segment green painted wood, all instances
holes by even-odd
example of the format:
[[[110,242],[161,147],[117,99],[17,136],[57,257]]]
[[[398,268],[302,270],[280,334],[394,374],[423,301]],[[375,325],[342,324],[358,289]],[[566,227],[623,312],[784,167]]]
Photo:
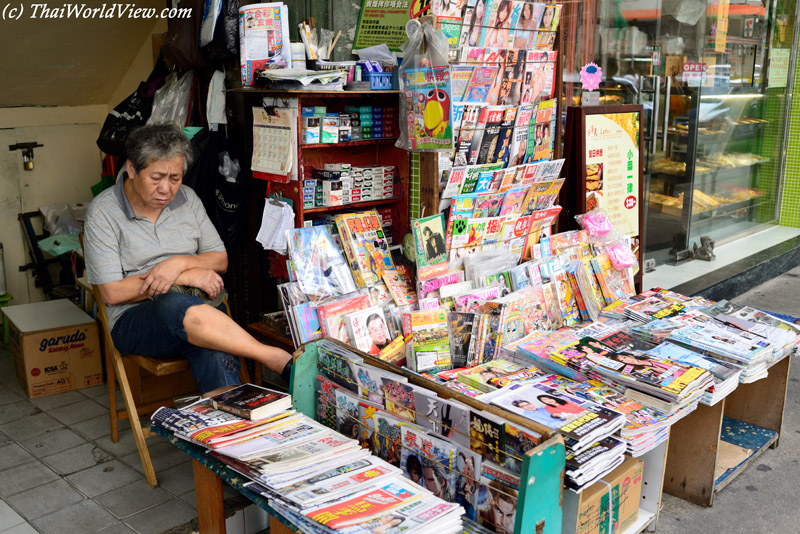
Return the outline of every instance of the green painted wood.
[[[514,534],[560,534],[562,527],[562,497],[565,462],[565,448],[563,439],[559,434],[554,436],[526,454],[523,461]]]
[[[316,420],[316,378],[318,374],[318,365],[317,342],[310,342],[299,348],[295,353],[296,357],[292,370],[290,381],[290,390],[292,394],[293,408],[311,418]]]

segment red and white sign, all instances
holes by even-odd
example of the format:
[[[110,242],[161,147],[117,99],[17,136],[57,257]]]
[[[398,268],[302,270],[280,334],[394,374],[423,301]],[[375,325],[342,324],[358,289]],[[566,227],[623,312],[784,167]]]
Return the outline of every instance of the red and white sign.
[[[707,63],[693,62],[690,61],[683,64],[683,78],[690,87],[699,87],[707,77]]]

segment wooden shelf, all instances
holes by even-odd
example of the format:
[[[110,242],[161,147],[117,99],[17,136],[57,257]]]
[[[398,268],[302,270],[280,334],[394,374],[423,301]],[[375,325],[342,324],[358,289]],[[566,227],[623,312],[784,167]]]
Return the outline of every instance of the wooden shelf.
[[[755,458],[769,448],[777,447],[783,422],[785,402],[792,356],[787,356],[771,366],[767,377],[748,384],[741,384],[723,400],[714,406],[699,405],[697,409],[672,426],[667,464],[664,482],[664,492],[702,506],[712,506],[716,493],[732,481]],[[718,478],[714,477],[720,440],[755,449],[754,453],[737,467],[730,469]],[[738,436],[742,428],[749,436]]]
[[[292,90],[264,89],[262,88],[239,88],[230,90],[231,92],[246,93],[256,93],[268,95],[277,95],[288,94],[297,96],[329,98],[334,97],[361,97],[373,95],[400,95],[400,90],[384,90],[352,91],[343,90],[341,91],[314,91]]]
[[[311,214],[344,211],[351,209],[356,209],[362,207],[376,207],[393,204],[401,200],[399,197],[393,197],[391,198],[365,201],[327,207],[319,207],[303,209],[303,214]]]
[[[727,470],[714,481],[714,491],[719,491],[731,482],[734,478],[777,440],[779,436],[777,432],[754,425],[749,424],[724,416],[721,434],[721,441],[754,451],[746,459],[736,466]]]
[[[386,138],[376,138],[365,140],[340,143],[325,143],[303,144],[300,145],[300,149],[331,148],[346,147],[370,145],[375,144],[379,144],[390,141],[395,142],[399,137],[388,137]]]

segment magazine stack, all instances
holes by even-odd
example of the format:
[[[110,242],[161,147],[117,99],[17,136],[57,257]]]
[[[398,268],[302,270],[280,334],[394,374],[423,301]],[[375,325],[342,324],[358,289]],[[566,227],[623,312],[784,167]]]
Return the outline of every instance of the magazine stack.
[[[361,447],[359,440],[344,436],[314,420],[285,408],[291,401],[290,395],[247,384],[181,409],[161,408],[152,417],[153,423],[175,433],[179,437],[208,448],[209,453],[251,481],[245,487],[268,498],[271,506],[304,532],[314,533],[321,532],[371,533],[379,525],[390,525],[406,532],[424,532],[424,526],[434,526],[443,533],[461,532],[463,510],[458,504],[447,503],[427,489],[404,477],[400,469],[380,459]],[[231,414],[238,404],[267,410],[266,418],[242,418]],[[254,409],[249,415],[257,415]]]
[[[687,407],[668,415],[651,408],[646,407],[624,395],[618,391],[596,380],[589,380],[585,382],[577,382],[558,375],[550,375],[541,381],[552,388],[588,399],[599,405],[614,411],[624,414],[626,421],[616,437],[626,445],[627,453],[633,457],[641,456],[658,446],[668,438],[670,425],[693,410],[694,406]]]
[[[563,435],[567,451],[567,466],[565,483],[569,488],[578,492],[610,472],[623,462],[627,444],[611,436],[617,433],[625,423],[625,417],[621,414],[590,401],[568,393],[563,389],[551,386],[547,377],[511,384],[501,389],[478,398],[543,425]]]
[[[725,397],[737,387],[742,369],[732,364],[707,356],[703,356],[693,351],[669,342],[665,342],[644,353],[659,359],[667,359],[695,367],[704,369],[712,375],[713,385],[709,386],[700,398],[701,403],[712,406]]]

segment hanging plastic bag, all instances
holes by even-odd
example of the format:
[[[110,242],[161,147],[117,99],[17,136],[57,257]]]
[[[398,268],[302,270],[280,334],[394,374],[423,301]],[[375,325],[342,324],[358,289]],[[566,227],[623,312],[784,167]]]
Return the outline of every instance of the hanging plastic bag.
[[[576,215],[575,219],[584,231],[585,229],[592,238],[601,238],[612,235],[616,235],[615,230],[612,224],[605,214],[603,210],[599,209],[595,209],[583,214]]]
[[[152,124],[164,122],[174,122],[181,128],[185,126],[188,113],[192,82],[194,75],[193,71],[188,71],[179,78],[175,72],[169,74],[164,85],[155,93],[152,112],[146,124]]]
[[[448,42],[443,32],[434,29],[429,22],[421,23],[413,19],[406,29],[409,39],[402,47],[404,58],[399,68],[399,78],[401,94],[400,105],[400,124],[401,134],[395,146],[412,151],[428,151],[451,150],[453,146],[452,131],[450,68],[448,61]]]
[[[153,104],[153,92],[147,93],[149,83],[141,82],[135,91],[115,107],[107,116],[101,129],[100,134],[96,142],[98,146],[104,153],[115,156],[125,156],[124,143],[131,131],[137,127],[143,125],[150,117]]]

